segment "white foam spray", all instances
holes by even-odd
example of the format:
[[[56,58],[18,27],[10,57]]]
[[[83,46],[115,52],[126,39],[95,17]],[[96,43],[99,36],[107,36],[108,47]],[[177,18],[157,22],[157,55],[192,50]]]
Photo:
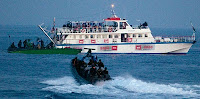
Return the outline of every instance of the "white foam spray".
[[[177,95],[195,97],[199,97],[200,95],[200,94],[196,93],[196,92],[200,90],[195,90],[195,88],[199,89],[200,87],[200,86],[196,85],[190,85],[174,84],[165,85],[167,84],[160,84],[148,82],[145,82],[141,80],[136,79],[131,76],[127,76],[123,77],[119,76],[120,77],[114,77],[114,80],[112,80],[104,82],[100,82],[95,85],[87,84],[82,85],[78,84],[74,78],[67,76],[61,78],[50,80],[44,81],[41,83],[49,85],[48,87],[44,88],[43,89],[43,90],[52,91],[58,93],[73,93],[92,94],[98,95],[117,96],[121,96],[121,97],[125,96],[127,97],[133,95],[138,96],[136,95],[147,94],[151,94],[173,95]]]

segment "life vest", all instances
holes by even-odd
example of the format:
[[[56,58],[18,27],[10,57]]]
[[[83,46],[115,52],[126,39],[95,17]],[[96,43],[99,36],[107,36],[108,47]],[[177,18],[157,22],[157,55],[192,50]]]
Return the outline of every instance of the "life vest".
[[[109,27],[108,30],[108,32],[112,32],[112,27]]]

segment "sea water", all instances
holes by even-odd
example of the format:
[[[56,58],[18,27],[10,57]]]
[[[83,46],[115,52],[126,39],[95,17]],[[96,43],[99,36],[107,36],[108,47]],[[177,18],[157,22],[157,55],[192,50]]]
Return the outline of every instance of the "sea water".
[[[40,31],[38,27],[34,26],[0,26],[0,88],[0,98],[12,98],[16,99],[20,98],[26,98],[30,99],[34,98],[51,98],[55,99],[66,98],[200,98],[200,44],[199,33],[197,33],[197,43],[193,45],[188,54],[184,55],[161,55],[119,54],[105,54],[107,55],[101,54],[97,57],[102,60],[104,64],[108,69],[111,76],[114,79],[109,81],[104,82],[100,82],[95,85],[87,84],[79,84],[73,76],[70,67],[70,62],[72,58],[76,57],[81,58],[84,54],[72,55],[61,55],[57,54],[49,55],[27,54],[9,53],[8,54],[6,50],[11,42],[15,42],[16,45],[19,40],[24,40],[29,38],[33,41],[40,37],[46,42],[47,39],[44,34]],[[157,28],[153,28],[152,31],[153,35],[176,36],[184,35],[188,36],[193,34],[191,29],[175,29]]]

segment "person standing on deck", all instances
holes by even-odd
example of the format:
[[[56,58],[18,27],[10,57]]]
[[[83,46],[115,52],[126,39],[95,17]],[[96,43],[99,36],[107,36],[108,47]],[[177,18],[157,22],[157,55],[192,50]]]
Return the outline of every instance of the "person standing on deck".
[[[44,43],[42,39],[41,41],[41,47],[43,50],[44,47]]]
[[[27,40],[26,40],[22,43],[24,44],[24,48],[27,48]]]
[[[14,42],[11,44],[11,48],[16,48]]]
[[[18,48],[21,48],[22,46],[22,41],[20,40],[18,44]]]

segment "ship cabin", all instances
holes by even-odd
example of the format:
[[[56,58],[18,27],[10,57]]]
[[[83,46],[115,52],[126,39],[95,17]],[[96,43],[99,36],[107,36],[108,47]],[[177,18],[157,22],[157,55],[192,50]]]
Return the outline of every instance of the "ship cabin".
[[[109,17],[111,18],[104,19],[104,21],[103,22],[91,21],[69,21],[65,24],[64,24],[62,28],[57,28],[56,31],[56,38],[57,44],[91,44],[98,43],[96,44],[109,43],[138,43],[153,42],[155,41],[148,26],[147,22],[144,23],[138,26],[134,27],[133,26],[128,24],[128,20],[119,18],[117,17]]]

